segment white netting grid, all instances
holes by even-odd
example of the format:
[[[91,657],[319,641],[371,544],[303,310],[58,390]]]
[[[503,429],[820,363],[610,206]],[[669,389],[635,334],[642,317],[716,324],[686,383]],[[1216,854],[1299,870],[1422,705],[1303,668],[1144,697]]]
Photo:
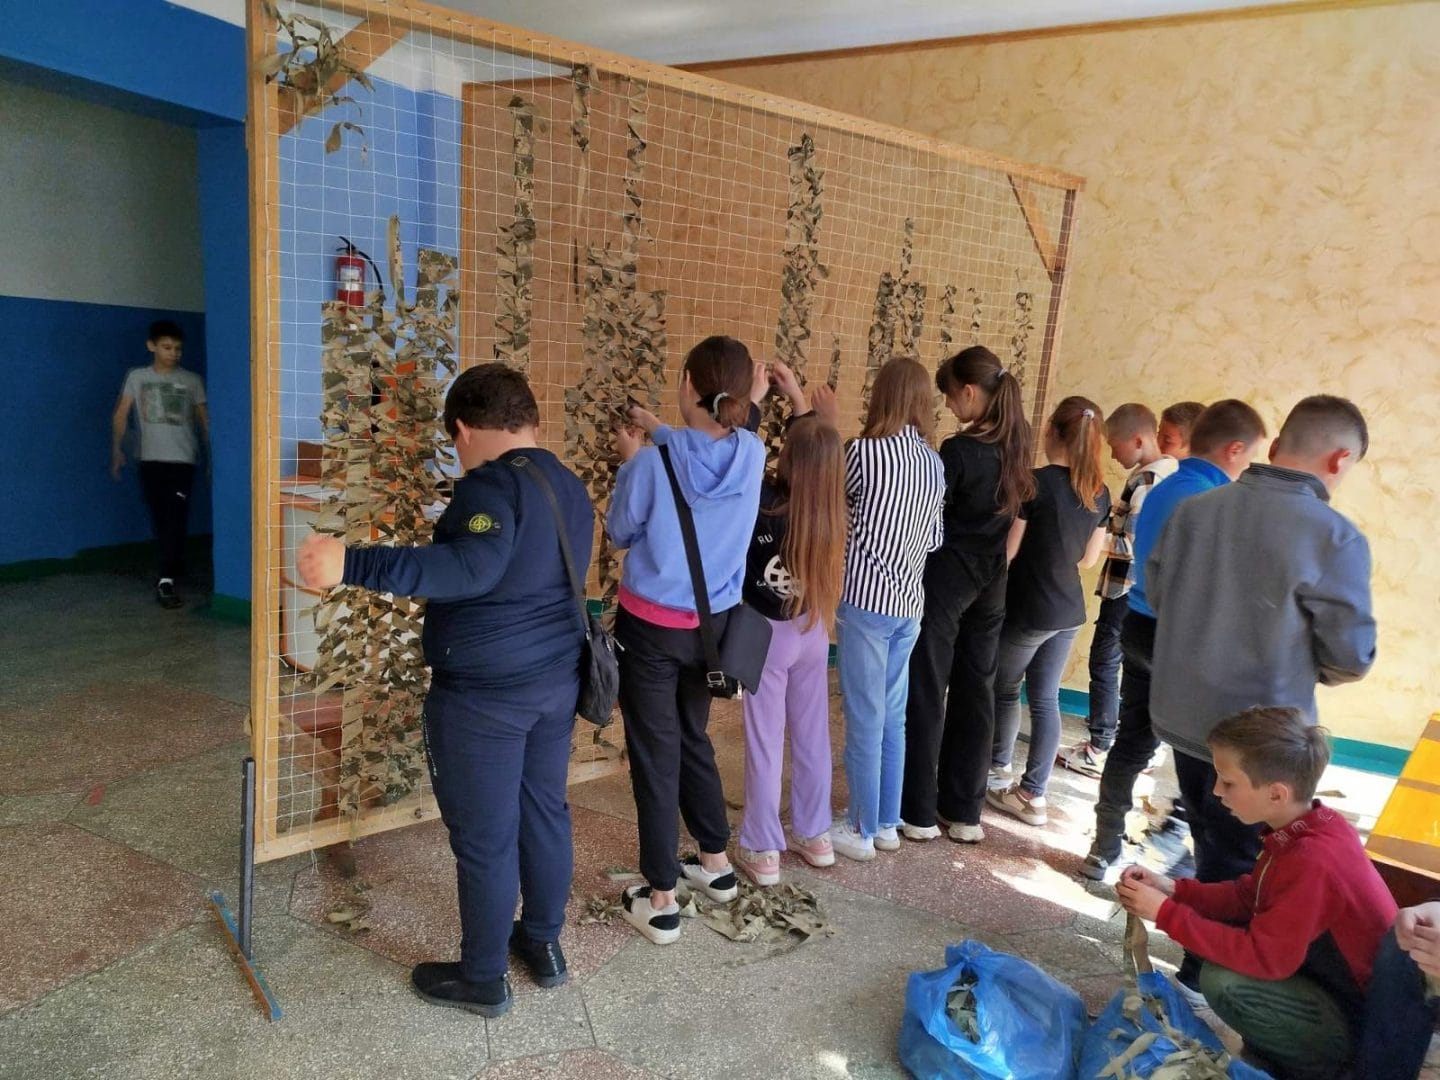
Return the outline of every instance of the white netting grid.
[[[455,294],[454,357],[461,367],[502,357],[527,368],[541,406],[543,441],[583,475],[603,508],[612,409],[633,395],[673,422],[680,364],[688,347],[714,332],[739,338],[757,358],[794,360],[807,381],[836,383],[845,435],[856,433],[873,364],[892,354],[913,355],[932,370],[943,356],[973,343],[988,345],[1022,378],[1030,405],[1045,381],[1041,359],[1053,279],[1039,249],[1064,250],[1075,184],[1045,170],[974,160],[858,122],[847,122],[642,63],[597,62],[536,34],[515,42],[464,18],[402,3],[336,1],[333,5],[280,6],[282,19],[302,16],[329,27],[371,85],[314,75],[336,97],[306,111],[271,84],[255,136],[263,292],[260,327],[267,391],[254,405],[265,484],[257,485],[256,546],[264,565],[256,587],[264,664],[254,710],[260,761],[262,854],[279,854],[431,816],[419,755],[418,714],[393,721],[379,737],[371,714],[396,709],[390,658],[415,651],[403,615],[386,608],[390,636],[357,646],[366,678],[326,687],[326,643],[293,565],[298,542],[345,498],[386,486],[383,465],[365,455],[394,440],[395,365],[347,374],[352,403],[364,392],[364,425],[335,425],[335,350],[327,362],[324,341],[346,332],[356,358],[398,329],[402,342],[445,321],[444,297]],[[343,238],[368,257],[364,311],[336,309],[336,255]],[[395,312],[390,221],[398,222],[398,256],[408,314]],[[441,392],[450,377],[421,349],[418,380]],[[350,514],[350,539],[384,539],[394,521],[375,521],[362,538]],[[443,277],[432,313],[416,276]],[[401,745],[398,765],[374,760],[389,738]],[[314,446],[332,463],[328,482],[314,475]],[[606,590],[607,575],[603,545],[593,596]],[[350,484],[333,482],[338,460],[352,469]],[[265,46],[274,55],[289,45],[283,31]],[[297,63],[276,82],[308,78]]]

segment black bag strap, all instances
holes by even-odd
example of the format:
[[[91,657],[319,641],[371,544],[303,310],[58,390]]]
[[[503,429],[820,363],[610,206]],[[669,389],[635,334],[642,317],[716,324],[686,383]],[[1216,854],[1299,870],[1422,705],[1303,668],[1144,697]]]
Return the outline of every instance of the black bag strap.
[[[700,634],[707,668],[706,680],[711,688],[724,688],[726,680],[722,669],[698,544],[692,512],[684,498],[666,445],[658,448],[668,477],[679,521],[693,587]]]
[[[539,467],[532,467],[532,463],[528,457],[522,455],[508,459],[510,464],[519,472],[529,477],[540,490],[548,503],[556,525],[560,548],[572,589],[576,597],[582,629],[587,643],[591,640],[590,622],[583,587],[574,562],[565,521],[552,485]]]

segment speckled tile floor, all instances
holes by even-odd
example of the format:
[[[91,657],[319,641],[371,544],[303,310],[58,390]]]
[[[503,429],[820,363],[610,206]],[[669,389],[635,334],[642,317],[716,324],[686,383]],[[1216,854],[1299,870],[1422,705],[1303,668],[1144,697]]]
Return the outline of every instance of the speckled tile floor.
[[[836,932],[789,951],[736,944],[692,922],[674,947],[655,949],[620,924],[581,924],[586,900],[619,893],[608,871],[635,864],[634,808],[625,774],[572,787],[576,853],[575,891],[563,940],[574,977],[566,988],[540,992],[517,972],[515,1009],[495,1022],[428,1007],[409,994],[406,968],[421,958],[454,956],[458,935],[452,860],[443,827],[433,822],[364,839],[353,846],[353,877],[327,856],[301,855],[259,867],[256,898],[256,956],[286,1015],[275,1025],[260,1017],[201,899],[207,889],[235,892],[237,766],[243,754],[247,632],[196,612],[161,612],[141,584],[121,576],[92,575],[0,587],[0,855],[0,1080],[204,1077],[482,1077],[488,1080],[649,1080],[660,1077],[898,1077],[895,1049],[906,972],[939,965],[945,945],[970,936],[1032,960],[1077,989],[1093,1013],[1121,986],[1122,926],[1108,891],[1079,878],[1095,783],[1057,769],[1052,789],[1052,825],[1037,830],[987,810],[985,845],[909,844],[872,862],[812,871],[787,854],[783,871],[817,892]],[[734,820],[738,820],[743,762],[738,709],[721,705],[711,724]],[[1339,772],[1325,782],[1346,792],[1343,808],[1364,827],[1387,789],[1373,778]],[[342,906],[362,906],[369,930],[351,933],[327,917]],[[1157,934],[1152,952],[1162,969],[1176,964],[1179,950]],[[837,771],[833,802],[845,800],[843,775]],[[837,758],[842,729],[837,702],[833,724]]]

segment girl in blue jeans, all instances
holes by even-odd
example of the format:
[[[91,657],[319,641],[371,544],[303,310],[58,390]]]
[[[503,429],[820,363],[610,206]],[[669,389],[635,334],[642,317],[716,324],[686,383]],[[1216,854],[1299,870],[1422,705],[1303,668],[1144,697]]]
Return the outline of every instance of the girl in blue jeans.
[[[1036,496],[1024,505],[1009,537],[1010,565],[1006,597],[1006,619],[1001,633],[994,692],[996,720],[988,804],[1029,824],[1039,826],[1048,822],[1045,794],[1060,741],[1059,684],[1074,638],[1086,618],[1085,598],[1078,571],[1096,564],[1103,548],[1110,501],[1103,479],[1104,420],[1099,407],[1087,398],[1072,396],[1061,401],[1045,429],[1044,444],[1048,465],[1035,471]],[[1024,682],[1030,707],[1031,733],[1025,772],[1018,783],[1012,783],[1012,760],[1020,723],[1020,692]]]
[[[833,824],[829,837],[835,851],[856,861],[874,858],[876,847],[889,851],[899,847],[900,800],[903,775],[909,656],[917,638],[924,601],[922,581],[926,556],[941,545],[944,472],[940,458],[927,442],[935,422],[935,404],[929,374],[916,360],[895,357],[881,368],[872,388],[868,415],[861,435],[845,447],[845,472],[848,532],[843,585],[837,616],[838,666],[846,722],[844,762],[850,797],[846,814]],[[817,390],[816,410],[824,415],[828,390]]]

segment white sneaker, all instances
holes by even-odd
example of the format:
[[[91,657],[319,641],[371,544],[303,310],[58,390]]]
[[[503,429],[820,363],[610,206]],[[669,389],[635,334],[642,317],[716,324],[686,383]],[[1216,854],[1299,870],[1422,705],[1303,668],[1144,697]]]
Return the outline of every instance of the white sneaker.
[[[835,821],[830,831],[830,840],[834,850],[850,859],[857,861],[868,861],[875,858],[875,846],[872,839],[862,837],[850,824],[847,820],[842,818]]]
[[[961,843],[974,844],[982,842],[985,836],[983,828],[978,824],[951,823],[947,829],[947,834],[951,840]]]
[[[733,868],[729,866],[718,872],[711,872],[704,869],[697,855],[691,855],[684,858],[681,863],[683,881],[693,889],[697,889],[714,902],[725,903],[735,899],[738,894],[738,882]]]
[[[987,783],[988,790],[1001,790],[1008,789],[1013,783],[1013,767],[1009,766],[1002,767],[992,766],[989,772]]]
[[[675,942],[680,936],[680,924],[679,905],[673,901],[669,906],[658,910],[652,907],[650,885],[628,887],[621,895],[623,917],[646,938],[657,945],[667,945]]]
[[[986,800],[992,806],[1033,826],[1042,826],[1048,822],[1047,804],[1044,796],[1029,796],[1017,784],[1003,790],[992,789],[986,792]]]
[[[902,822],[899,828],[900,833],[907,839],[918,842],[923,842],[938,838],[943,833],[938,824],[926,827],[917,826]]]
[[[885,851],[892,851],[899,850],[901,843],[897,828],[893,826],[879,829],[873,838],[874,847],[878,850]]]

